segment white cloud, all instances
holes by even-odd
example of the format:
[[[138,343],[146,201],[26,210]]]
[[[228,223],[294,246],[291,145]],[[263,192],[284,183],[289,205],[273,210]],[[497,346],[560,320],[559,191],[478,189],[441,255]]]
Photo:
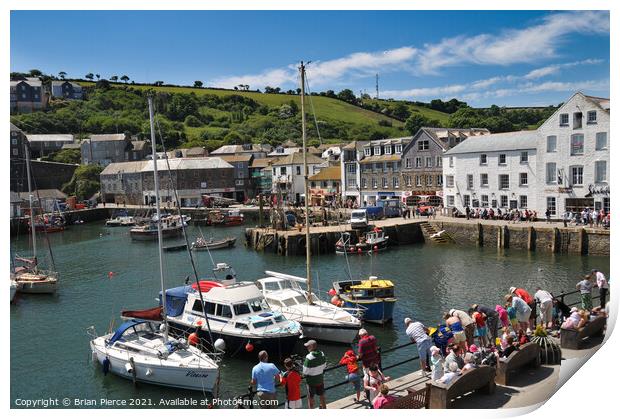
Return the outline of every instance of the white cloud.
[[[467,85],[457,84],[453,85],[425,88],[417,88],[405,90],[389,90],[382,92],[382,96],[397,99],[402,99],[422,97],[443,97],[446,95],[453,95],[465,91],[468,87]]]
[[[573,67],[581,65],[598,64],[604,61],[600,59],[588,59],[579,61],[572,62],[552,65],[536,69],[531,71],[523,77],[528,80],[537,79],[550,75],[557,74],[561,69]]]
[[[294,83],[296,79],[296,73],[294,70],[286,69],[271,69],[258,74],[239,76],[222,77],[211,80],[207,82],[207,85],[224,88],[232,88],[241,84],[246,84],[250,86],[250,89],[262,89],[266,86],[270,86],[274,87],[283,85],[289,83]]]

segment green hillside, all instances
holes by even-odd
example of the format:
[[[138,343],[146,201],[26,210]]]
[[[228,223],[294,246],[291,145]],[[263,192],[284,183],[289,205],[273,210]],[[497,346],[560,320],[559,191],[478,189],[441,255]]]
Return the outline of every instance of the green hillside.
[[[375,99],[363,100],[372,105],[376,105],[382,109],[387,109],[394,108],[396,104],[404,104],[408,110],[410,115],[413,114],[419,114],[431,120],[439,121],[442,125],[446,125],[448,122],[449,114],[426,107],[403,101]]]

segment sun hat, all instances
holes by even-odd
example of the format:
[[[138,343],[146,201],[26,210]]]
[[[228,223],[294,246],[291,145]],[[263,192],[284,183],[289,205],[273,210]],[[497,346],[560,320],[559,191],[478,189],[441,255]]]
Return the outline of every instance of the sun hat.
[[[509,291],[511,294],[515,292],[516,291],[516,287],[511,287],[510,286]]]
[[[361,328],[358,333],[359,336],[363,336],[368,334],[367,330],[363,328]]]
[[[404,319],[405,326],[406,325],[407,325],[413,321],[411,318],[408,317]]]
[[[305,347],[316,346],[317,344],[318,343],[314,340],[310,340],[305,343],[304,344]]]

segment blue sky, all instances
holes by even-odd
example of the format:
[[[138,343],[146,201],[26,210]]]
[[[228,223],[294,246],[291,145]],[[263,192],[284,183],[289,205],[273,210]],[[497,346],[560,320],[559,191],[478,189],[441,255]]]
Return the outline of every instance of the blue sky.
[[[593,95],[609,96],[609,16],[608,12],[451,11],[302,11],[11,11],[11,71],[26,71],[35,67],[53,75],[63,70],[71,77],[81,77],[90,72],[106,77],[125,74],[137,82],[163,81],[178,84],[193,84],[194,80],[202,80],[207,86],[226,87],[247,83],[251,89],[277,86],[287,89],[297,87],[295,64],[300,60],[313,60],[307,70],[311,90],[351,88],[356,94],[363,90],[374,96],[376,72],[380,74],[380,96],[424,101],[456,97],[475,106],[509,106],[558,104],[577,89]]]

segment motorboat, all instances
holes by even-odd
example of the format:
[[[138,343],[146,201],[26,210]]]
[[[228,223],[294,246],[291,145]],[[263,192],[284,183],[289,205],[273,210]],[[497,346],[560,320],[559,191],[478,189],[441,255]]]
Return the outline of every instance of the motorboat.
[[[380,228],[375,228],[372,230],[362,235],[358,243],[353,243],[352,241],[351,234],[347,232],[342,233],[341,237],[336,244],[336,254],[355,254],[376,252],[387,249],[389,241],[389,236],[385,235],[384,231]]]
[[[361,322],[359,318],[361,311],[354,308],[348,309],[340,308],[321,300],[314,292],[308,299],[308,291],[301,286],[306,284],[306,278],[274,272],[266,271],[268,277],[259,279],[257,283],[269,305],[274,309],[281,311],[287,318],[298,321],[302,326],[305,337],[332,342],[350,344],[356,338],[361,327]]]
[[[125,216],[117,216],[106,221],[106,226],[109,227],[126,227],[133,226],[137,223],[136,222],[135,218],[132,216],[123,215]]]
[[[364,307],[364,312],[363,321],[382,324],[392,321],[394,308],[396,301],[393,282],[389,280],[380,279],[375,276],[371,276],[366,280],[350,280],[338,281],[333,283],[333,289],[329,291],[334,297],[333,303],[340,307],[351,308]]]
[[[165,338],[155,323],[144,320],[133,319],[125,322],[112,333],[101,336],[97,336],[93,328],[89,329],[91,338],[90,344],[93,359],[100,363],[105,374],[109,372],[124,378],[139,382],[183,389],[201,391],[217,395],[219,382],[219,368],[217,362],[213,359],[214,355],[205,353],[195,346],[189,345],[185,339]]]
[[[256,284],[249,282],[237,282],[233,279],[218,281],[205,280],[192,284],[166,290],[167,310],[167,317],[170,324],[177,329],[185,331],[196,331],[201,339],[213,344],[221,338],[224,342],[223,349],[231,356],[249,355],[254,359],[260,350],[266,350],[273,359],[283,359],[292,354],[295,346],[301,337],[302,329],[298,322],[289,320],[280,312],[270,308]],[[203,300],[199,297],[202,293]]]
[[[179,217],[183,220],[184,226],[188,226],[192,219],[190,216],[183,214]],[[178,215],[176,216],[172,214],[168,213],[162,213],[161,215],[162,219],[173,217],[174,217],[178,218]],[[158,218],[158,214],[154,214],[151,218],[152,223],[153,222],[157,222]]]
[[[90,344],[93,356],[103,367],[104,372],[111,372],[121,377],[163,386],[202,391],[217,395],[219,382],[218,356],[201,349],[197,335],[187,335],[187,342],[181,332],[175,332],[171,326],[167,314],[171,308],[167,305],[168,296],[161,299],[161,309],[147,311],[148,319],[131,319],[120,326],[115,332],[98,337],[93,327],[89,328]],[[161,293],[165,295],[163,260],[163,234],[166,229],[177,228],[182,231],[181,218],[161,217],[157,162],[152,99],[148,98],[154,164],[153,171],[156,202],[157,220],[148,224],[148,228],[154,228],[154,236],[158,243],[161,289]],[[178,334],[179,339],[171,338],[172,333]]]
[[[158,232],[157,221],[152,221],[143,225],[136,226],[130,229],[130,236],[133,240],[142,241],[153,241],[158,239]],[[175,216],[163,217],[161,219],[162,237],[165,239],[178,237],[182,235],[183,229],[179,215]]]
[[[32,230],[34,224],[34,228],[35,232],[44,232],[48,233],[59,232],[64,231],[66,226],[66,221],[62,215],[54,214],[50,215],[46,214],[46,215],[34,217],[34,223],[30,222],[29,223],[29,229]]]
[[[207,215],[206,221],[206,225],[211,226],[236,226],[244,224],[244,217],[240,210],[236,209],[230,209],[228,210],[214,210],[210,211]]]
[[[223,239],[218,240],[212,239],[214,238],[205,239],[202,237],[200,237],[196,239],[196,241],[191,243],[191,250],[195,251],[199,251],[219,249],[225,248],[234,247],[237,238],[232,237],[228,237]]]

